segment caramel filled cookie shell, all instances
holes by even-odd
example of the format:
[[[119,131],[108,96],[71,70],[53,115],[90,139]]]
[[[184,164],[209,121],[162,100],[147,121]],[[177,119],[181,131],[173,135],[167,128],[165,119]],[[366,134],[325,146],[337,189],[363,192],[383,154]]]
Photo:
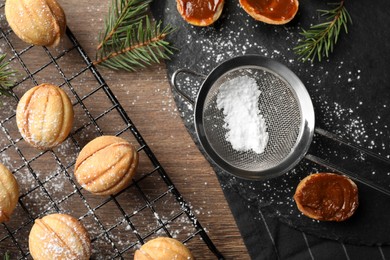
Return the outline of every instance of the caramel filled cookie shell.
[[[358,207],[358,190],[356,185],[352,180],[345,176],[332,173],[319,173],[315,174],[312,174],[304,178],[299,184],[294,195],[294,199],[299,210],[305,215],[316,220],[327,221],[343,221],[351,217]]]
[[[294,18],[297,13],[299,6],[298,0],[239,0],[241,7],[252,17],[256,20],[269,24],[280,25],[285,24],[289,22]]]
[[[193,25],[198,26],[208,26],[214,23],[220,16],[222,12],[224,4],[224,0],[176,0],[177,6],[178,11],[184,20]]]

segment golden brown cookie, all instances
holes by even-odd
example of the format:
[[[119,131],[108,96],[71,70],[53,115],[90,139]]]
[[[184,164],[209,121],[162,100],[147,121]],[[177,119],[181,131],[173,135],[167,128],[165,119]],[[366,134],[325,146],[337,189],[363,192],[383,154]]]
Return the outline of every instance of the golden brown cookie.
[[[183,244],[175,239],[166,237],[159,237],[154,239],[153,239],[142,245],[140,249],[136,251],[134,256],[134,260],[164,260],[168,259],[183,260],[193,260],[194,258],[192,254],[188,248]]]
[[[48,260],[67,259],[88,260],[91,255],[91,242],[87,231],[77,219],[65,214],[53,214],[45,216],[41,219],[36,219],[29,236],[29,248],[32,258],[38,260],[43,259]]]
[[[356,184],[346,176],[332,173],[318,173],[316,174],[312,174],[306,177],[299,183],[294,196],[295,201],[299,210],[305,215],[316,220],[327,221],[344,221],[353,215],[358,206],[358,190]]]
[[[213,24],[220,16],[222,12],[224,4],[224,0],[176,0],[177,6],[178,11],[183,18],[185,20],[189,23],[196,26],[207,26]]]
[[[0,223],[8,221],[18,202],[19,194],[19,186],[16,180],[12,174],[4,165],[0,163]]]
[[[66,18],[63,10],[56,0],[7,0],[5,4],[5,12],[6,18],[10,26],[18,37],[24,41],[31,44],[43,46],[57,46],[66,30]]]
[[[129,185],[136,171],[138,164],[138,153],[132,144],[119,137],[111,136],[101,136],[88,143],[81,151],[77,159],[75,166],[75,176],[79,184],[84,188],[94,194],[99,195],[111,195],[119,192]]]
[[[240,4],[243,9],[251,16],[256,20],[261,21],[265,23],[278,25],[285,24],[291,21],[295,16],[298,10],[299,6],[298,0],[261,0],[263,1],[255,0],[240,0]]]
[[[31,89],[24,94],[18,104],[16,114],[16,120],[19,131],[26,142],[35,147],[41,149],[49,149],[55,147],[66,139],[72,129],[74,113],[72,104],[66,93],[60,88],[50,84],[45,83]]]

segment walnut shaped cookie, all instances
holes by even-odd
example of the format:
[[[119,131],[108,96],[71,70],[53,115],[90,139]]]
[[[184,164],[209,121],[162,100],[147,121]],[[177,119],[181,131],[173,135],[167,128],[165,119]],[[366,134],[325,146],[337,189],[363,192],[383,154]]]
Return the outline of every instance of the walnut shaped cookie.
[[[23,95],[18,104],[16,112],[16,120],[19,131],[26,142],[35,147],[43,150],[52,148],[63,142],[69,134],[72,128],[74,115],[72,103],[66,93],[60,88],[50,84],[44,83],[29,90]]]
[[[74,174],[79,184],[88,191],[96,195],[111,195],[119,192],[128,186],[135,174],[138,164],[138,153],[134,146],[127,141],[119,137],[113,136],[100,136],[88,143],[81,151],[76,161]]]
[[[189,249],[183,244],[177,240],[172,238],[164,237],[159,237],[149,241],[143,245],[136,251],[134,256],[134,260],[151,260],[149,259],[158,260],[172,259],[181,260],[194,260],[193,256]]]
[[[11,215],[15,208],[16,208],[19,196],[19,186],[16,180],[12,174],[4,165],[0,163],[0,223],[4,222],[9,220]]]
[[[86,260],[90,259],[91,253],[91,244],[88,232],[80,222],[71,216],[64,214],[52,214],[36,220],[29,234],[29,249],[33,259],[45,259],[49,260],[53,259],[71,259]]]

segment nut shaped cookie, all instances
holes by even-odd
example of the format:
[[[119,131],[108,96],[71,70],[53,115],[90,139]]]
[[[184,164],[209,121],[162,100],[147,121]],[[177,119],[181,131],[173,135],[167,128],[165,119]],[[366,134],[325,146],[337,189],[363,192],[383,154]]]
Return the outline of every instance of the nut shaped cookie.
[[[87,190],[96,195],[111,195],[119,192],[129,185],[136,171],[138,164],[138,153],[132,144],[119,137],[111,136],[100,136],[88,143],[81,151],[76,161],[74,174],[79,184]]]
[[[18,128],[23,138],[31,145],[39,149],[49,149],[58,145],[66,139],[72,129],[74,113],[72,104],[66,93],[60,88],[50,84],[45,83],[31,89],[24,94],[18,104],[16,114],[16,119]]]
[[[66,30],[66,18],[63,10],[56,0],[7,0],[5,4],[5,12],[6,18],[10,26],[18,37],[22,40],[28,43],[41,46],[57,46],[62,36]]]
[[[134,256],[134,260],[163,260],[167,259],[184,260],[193,260],[194,258],[192,254],[188,248],[183,244],[175,239],[166,237],[159,237],[149,241],[143,245],[142,245],[140,249],[136,251]]]
[[[19,186],[16,180],[12,174],[4,165],[0,163],[0,223],[10,220],[10,216],[16,207],[18,201],[19,195]]]
[[[46,216],[41,219],[36,219],[29,235],[29,249],[32,257],[37,260],[40,259],[50,260],[59,259],[69,259],[88,260],[91,255],[91,242],[88,233],[81,223],[77,219],[65,214],[52,214]]]

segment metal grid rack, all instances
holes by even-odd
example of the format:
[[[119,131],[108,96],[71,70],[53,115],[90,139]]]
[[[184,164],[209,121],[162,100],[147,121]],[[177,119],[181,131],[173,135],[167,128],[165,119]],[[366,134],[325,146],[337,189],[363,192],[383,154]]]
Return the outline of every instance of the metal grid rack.
[[[48,49],[44,47],[27,46],[16,37],[3,19],[0,26],[1,52],[7,52],[12,68],[17,69],[23,74],[15,85],[13,98],[3,100],[3,106],[12,107],[10,111],[0,111],[0,160],[13,172],[21,187],[19,203],[10,221],[0,225],[0,259],[7,250],[12,259],[30,259],[28,248],[28,235],[35,219],[54,212],[68,213],[79,219],[90,233],[93,251],[93,258],[108,259],[131,259],[136,248],[155,236],[165,236],[174,237],[187,244],[191,248],[204,248],[196,252],[204,252],[202,258],[224,258],[212,242],[187,203],[176,188],[143,138],[69,29],[59,49]],[[87,142],[102,134],[110,134],[120,136],[132,142],[138,149],[140,156],[140,163],[135,180],[127,189],[113,196],[103,198],[91,195],[76,183],[72,175],[77,154]],[[53,150],[39,151],[28,146],[19,134],[15,125],[15,110],[17,102],[26,90],[45,81],[58,85],[66,91],[73,102],[75,113],[75,125],[68,139],[61,145]],[[92,105],[97,103],[106,108],[101,112]]]

